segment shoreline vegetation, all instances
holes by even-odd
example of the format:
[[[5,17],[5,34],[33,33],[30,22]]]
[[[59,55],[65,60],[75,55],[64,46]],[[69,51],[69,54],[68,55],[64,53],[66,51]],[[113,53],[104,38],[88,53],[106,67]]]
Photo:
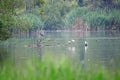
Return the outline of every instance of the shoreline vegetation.
[[[119,13],[120,13],[119,7],[120,9],[119,3],[120,5],[120,0],[113,0],[115,1],[109,0],[111,1],[105,0],[97,0],[99,1],[93,0],[77,0],[79,1],[73,0],[57,0],[59,1],[52,0],[52,3],[51,0],[32,0],[30,1],[26,0],[26,2],[24,1],[18,0],[16,1],[12,0],[10,1],[4,1],[0,2],[0,40],[5,40],[11,37],[11,33],[9,33],[15,29],[24,30],[32,29],[51,30],[86,30],[84,29],[93,30],[120,30],[120,17]]]
[[[107,10],[109,9],[104,9],[98,8],[94,10],[92,10],[87,7],[80,7],[76,8],[69,13],[66,18],[66,24],[72,27],[72,28],[76,28],[76,30],[78,30],[82,28],[83,31],[85,29],[83,28],[88,28],[90,30],[120,30],[120,26],[119,28],[120,22],[120,18],[118,13],[120,12],[118,9],[113,9]]]

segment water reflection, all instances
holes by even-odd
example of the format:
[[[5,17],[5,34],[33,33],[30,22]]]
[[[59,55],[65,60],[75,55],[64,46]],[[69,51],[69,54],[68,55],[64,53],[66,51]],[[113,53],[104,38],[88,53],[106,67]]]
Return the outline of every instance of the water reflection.
[[[10,46],[1,45],[3,43],[0,43],[0,67],[1,69],[5,64],[9,64],[12,65],[12,61],[10,60],[13,58],[10,58],[11,54],[9,47]],[[10,62],[9,63],[9,61],[10,61]]]
[[[75,53],[75,47],[73,47],[69,46],[68,49],[70,52]]]
[[[92,36],[91,34],[90,37],[87,38],[89,43],[89,48],[87,50],[87,57],[89,60],[89,67],[94,67],[98,65],[99,66],[101,65],[108,68],[113,69],[113,65],[115,70],[116,68],[117,70],[118,65],[120,66],[120,64],[118,63],[115,62],[117,62],[118,58],[116,60],[116,56],[119,57],[119,61],[120,59],[120,54],[119,56],[120,49],[119,51],[120,47],[120,37],[117,31],[117,33],[114,32],[114,35],[110,35],[106,33],[108,32],[100,31],[102,32],[99,32],[95,33],[97,32],[92,32]],[[116,63],[117,64],[117,65],[115,68]]]
[[[87,53],[88,46],[85,46],[85,53]]]
[[[2,63],[7,59],[9,54],[7,49],[3,47],[0,47],[0,63]]]

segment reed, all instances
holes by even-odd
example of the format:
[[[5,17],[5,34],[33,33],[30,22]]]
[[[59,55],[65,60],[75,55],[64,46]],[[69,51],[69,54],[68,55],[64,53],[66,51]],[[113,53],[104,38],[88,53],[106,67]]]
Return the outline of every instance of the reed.
[[[65,21],[66,26],[71,26],[74,22],[76,18],[81,18],[82,20],[87,22],[90,27],[90,28],[94,28],[98,27],[100,29],[105,29],[108,25],[109,27],[112,26],[112,27],[115,26],[118,28],[120,27],[118,26],[120,23],[120,14],[119,16],[120,11],[117,9],[113,9],[109,10],[107,9],[103,9],[97,8],[99,9],[92,10],[86,7],[79,7],[77,8],[76,8],[73,10],[66,16]]]
[[[77,63],[73,65],[69,60],[64,58],[60,61],[59,61],[56,63],[53,58],[48,58],[50,59],[46,59],[39,61],[41,60],[35,59],[34,58],[34,62],[28,61],[27,60],[25,64],[20,66],[21,67],[17,66],[16,67],[11,64],[10,63],[5,65],[1,67],[0,68],[0,80],[119,80],[120,78],[120,72],[118,70],[114,71],[112,71],[112,72],[106,69],[100,67],[88,69],[82,68],[80,64],[77,64]]]

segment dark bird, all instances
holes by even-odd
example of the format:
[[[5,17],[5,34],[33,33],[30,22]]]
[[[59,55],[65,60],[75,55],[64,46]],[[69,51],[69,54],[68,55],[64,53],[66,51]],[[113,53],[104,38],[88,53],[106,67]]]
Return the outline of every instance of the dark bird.
[[[44,34],[42,33],[39,34],[42,36],[44,36]]]

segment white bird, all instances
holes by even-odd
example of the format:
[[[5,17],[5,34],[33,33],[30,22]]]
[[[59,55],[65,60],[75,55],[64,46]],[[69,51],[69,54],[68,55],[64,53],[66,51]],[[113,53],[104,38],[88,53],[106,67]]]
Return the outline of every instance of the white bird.
[[[71,42],[72,41],[68,41],[69,45]]]
[[[68,44],[74,43],[76,41],[73,39],[71,40],[70,41],[69,39]]]
[[[88,42],[86,40],[85,42],[85,46],[88,46]]]
[[[73,40],[70,41],[75,42],[74,38]]]

